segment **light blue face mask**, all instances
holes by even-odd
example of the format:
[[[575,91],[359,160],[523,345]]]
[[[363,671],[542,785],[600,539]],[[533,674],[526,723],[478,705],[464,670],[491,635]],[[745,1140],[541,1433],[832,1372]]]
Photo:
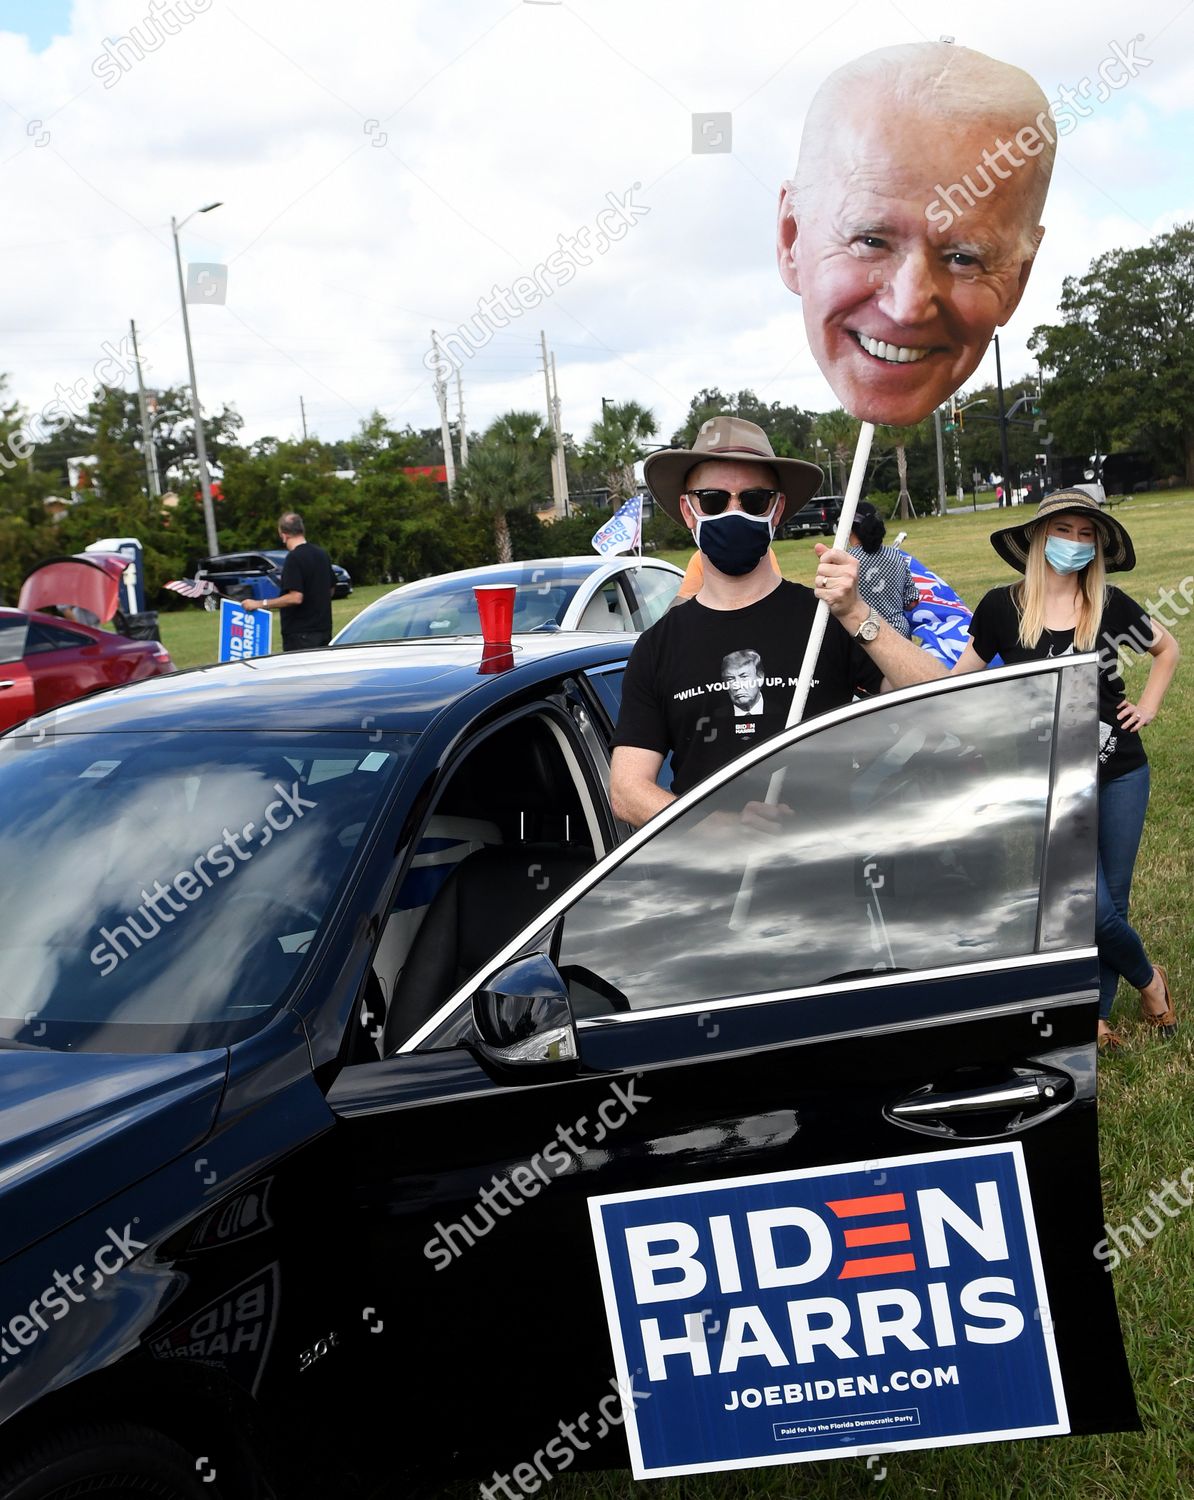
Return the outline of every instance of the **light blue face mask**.
[[[1081,543],[1050,535],[1045,542],[1045,558],[1050,565],[1058,574],[1072,574],[1081,571],[1096,557],[1096,546],[1092,543]]]

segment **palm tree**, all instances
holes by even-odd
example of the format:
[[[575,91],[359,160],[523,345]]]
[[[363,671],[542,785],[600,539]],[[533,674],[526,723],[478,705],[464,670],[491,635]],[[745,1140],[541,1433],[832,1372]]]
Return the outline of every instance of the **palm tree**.
[[[900,520],[907,520],[915,515],[907,485],[907,461],[906,448],[924,435],[924,423],[901,427],[884,426],[877,428],[877,433],[882,434],[887,444],[893,448],[895,453],[900,486],[896,514]]]
[[[455,499],[471,508],[491,512],[498,560],[507,563],[513,558],[507,515],[512,511],[541,510],[548,502],[550,462],[555,440],[543,417],[534,412],[516,411],[497,417],[470,451],[468,467],[459,474]]]
[[[584,452],[585,461],[606,475],[611,500],[616,506],[635,493],[634,464],[645,456],[644,440],[657,434],[657,423],[652,412],[635,401],[603,403],[602,418],[592,427]]]
[[[846,462],[856,446],[860,423],[841,407],[818,415],[815,419],[813,434],[830,452],[831,458],[837,457],[841,479],[840,493],[844,494],[846,486]],[[832,488],[833,478],[831,466],[830,483]]]

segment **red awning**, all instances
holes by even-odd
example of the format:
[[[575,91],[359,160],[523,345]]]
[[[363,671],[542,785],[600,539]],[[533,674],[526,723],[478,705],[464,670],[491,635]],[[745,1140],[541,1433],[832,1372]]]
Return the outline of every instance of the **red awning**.
[[[90,553],[67,557],[52,558],[36,566],[27,576],[21,587],[18,608],[29,611],[66,606],[87,609],[104,624],[112,619],[118,608],[120,582],[129,564],[129,559],[116,554]]]

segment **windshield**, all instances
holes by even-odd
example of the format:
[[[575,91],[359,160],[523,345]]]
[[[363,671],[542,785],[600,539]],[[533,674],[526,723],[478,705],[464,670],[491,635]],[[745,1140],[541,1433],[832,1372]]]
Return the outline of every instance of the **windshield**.
[[[517,588],[514,606],[513,631],[520,632],[558,628],[577,589],[591,576],[592,570],[569,570],[550,564],[537,564],[478,574],[472,579],[439,579],[405,587],[377,601],[356,617],[336,636],[336,645],[431,636],[478,635],[482,631],[472,584],[514,584]]]
[[[200,733],[59,736],[39,744],[13,735],[0,744],[0,1036],[41,1046],[96,1051],[182,1051],[224,1045],[258,1028],[284,1001],[307,965],[308,955],[365,833],[417,738],[407,735]]]

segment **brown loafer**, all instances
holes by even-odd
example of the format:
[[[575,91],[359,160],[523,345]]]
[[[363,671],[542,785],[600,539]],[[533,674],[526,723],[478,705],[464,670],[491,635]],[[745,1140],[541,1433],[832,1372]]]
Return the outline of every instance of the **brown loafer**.
[[[1177,1019],[1164,967],[1154,963],[1154,974],[1160,978],[1164,990],[1165,1010],[1158,1012],[1149,1012],[1144,1007],[1143,996],[1141,1000],[1140,1018],[1162,1037],[1168,1039],[1175,1035],[1177,1028]]]
[[[1117,1050],[1124,1049],[1126,1045],[1122,1037],[1110,1027],[1107,1023],[1100,1021],[1097,1039],[1097,1044],[1099,1049]]]

